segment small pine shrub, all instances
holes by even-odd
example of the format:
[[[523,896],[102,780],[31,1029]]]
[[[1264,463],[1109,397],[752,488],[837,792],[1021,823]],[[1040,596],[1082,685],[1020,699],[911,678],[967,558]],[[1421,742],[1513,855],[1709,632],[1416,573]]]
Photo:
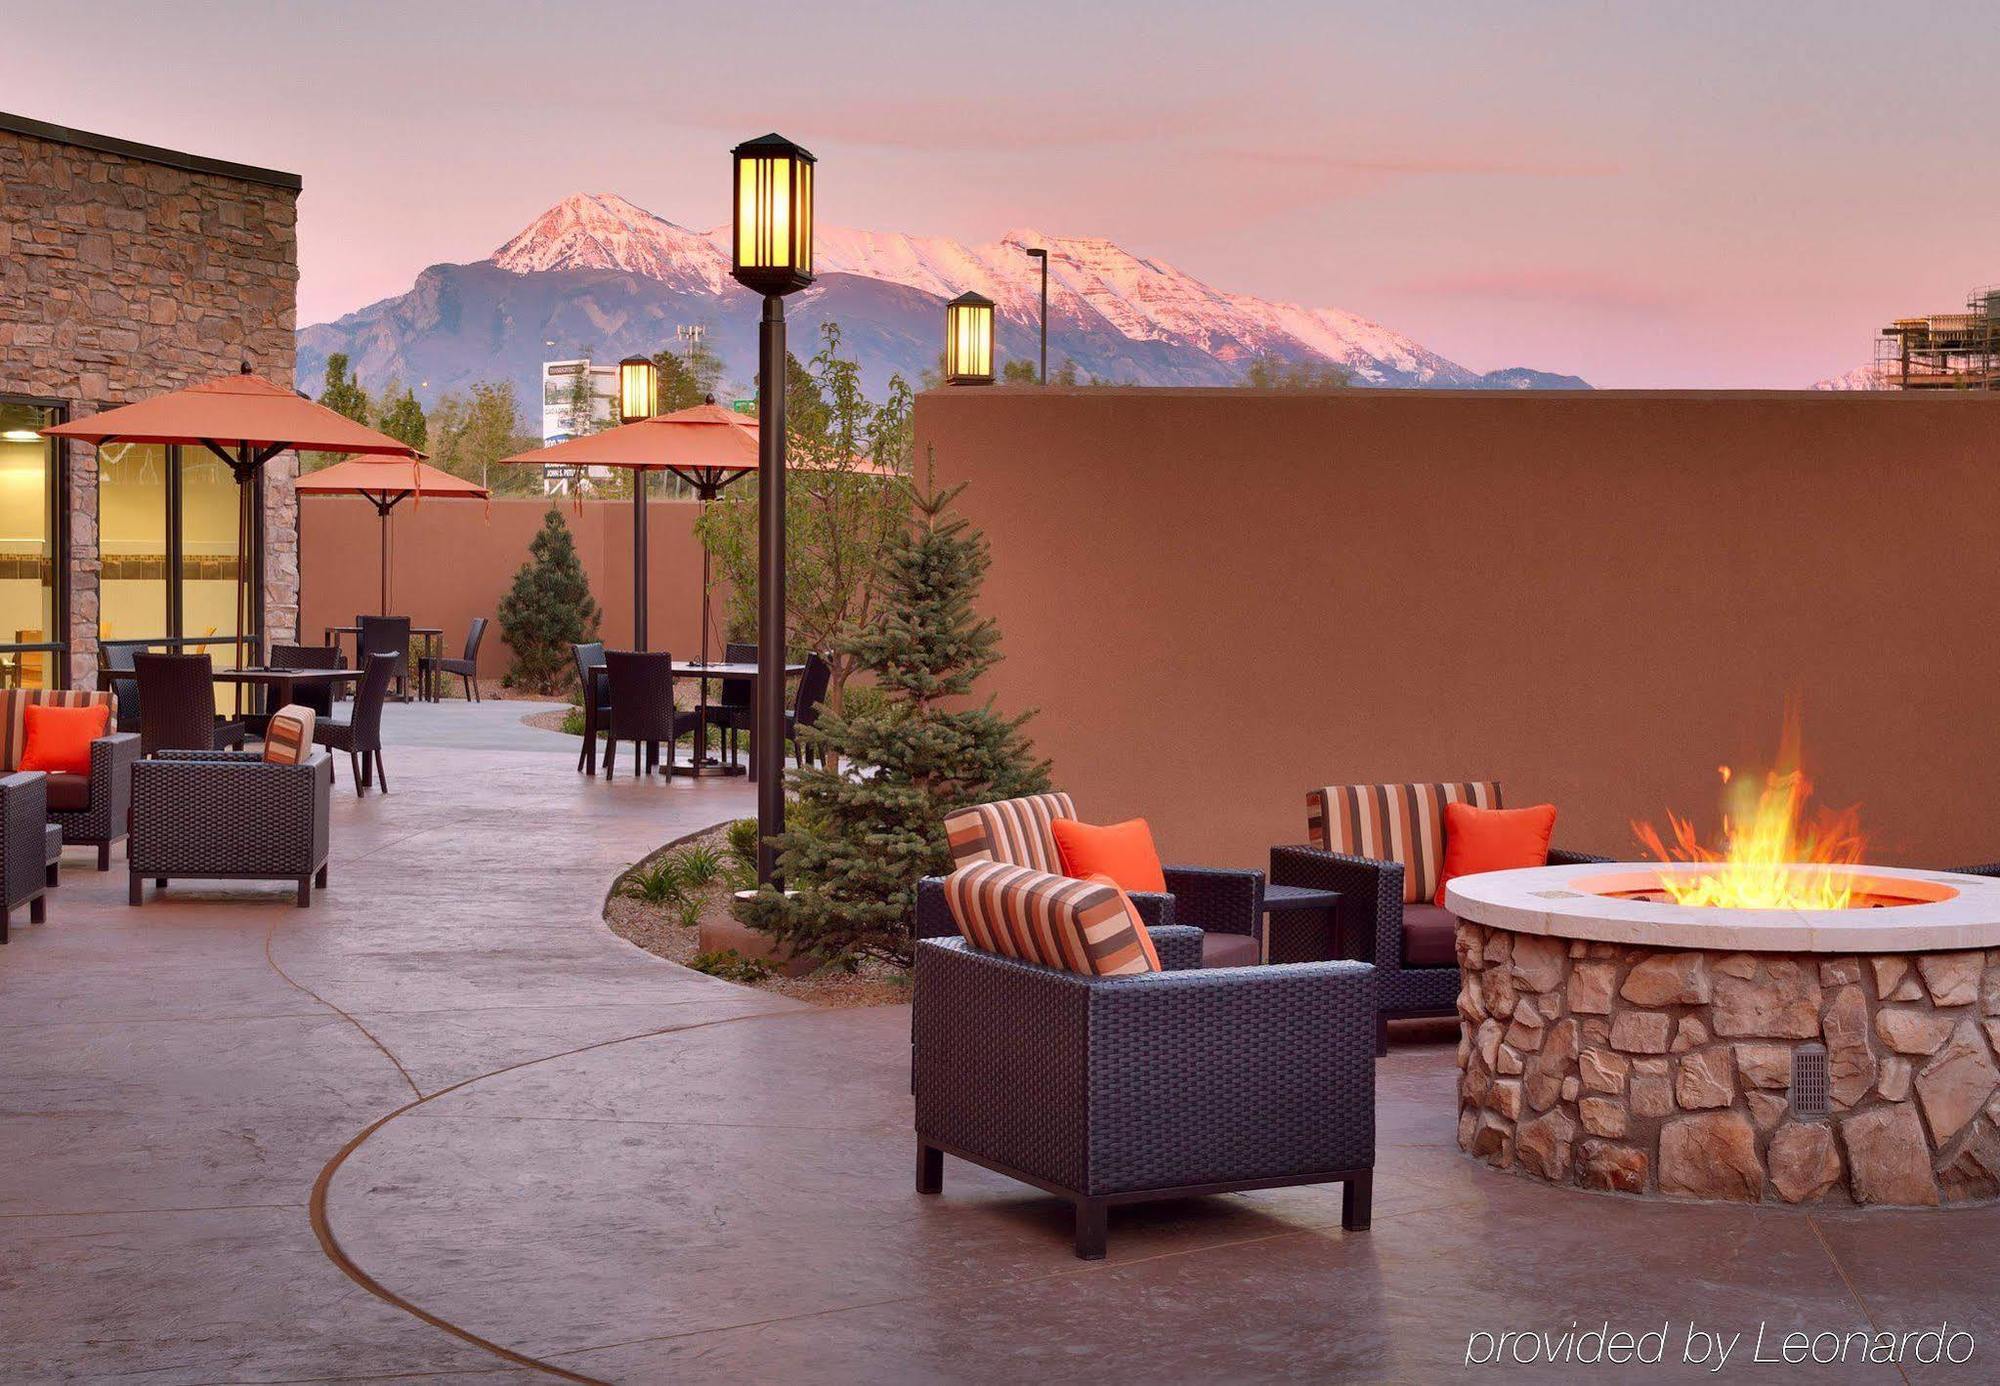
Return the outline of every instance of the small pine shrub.
[[[754,984],[769,979],[774,973],[764,961],[744,957],[733,949],[707,951],[696,955],[688,965],[694,970],[728,981],[746,984]]]

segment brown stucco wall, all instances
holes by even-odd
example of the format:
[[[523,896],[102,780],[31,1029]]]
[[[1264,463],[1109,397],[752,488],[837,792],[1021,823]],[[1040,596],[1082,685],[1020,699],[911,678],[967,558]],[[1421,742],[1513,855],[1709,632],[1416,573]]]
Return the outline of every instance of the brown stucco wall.
[[[294,368],[297,179],[266,181],[214,171],[210,161],[179,157],[186,167],[134,154],[21,133],[0,118],[0,392],[61,398],[76,418],[236,369],[245,359],[266,378],[290,383]],[[95,448],[73,445],[69,447],[71,564],[71,675],[80,685],[94,682],[98,615],[97,468]],[[266,466],[266,621],[275,639],[288,639],[297,622],[296,459],[287,453]]]
[[[482,672],[497,677],[509,668],[512,653],[502,641],[496,612],[550,506],[544,499],[497,499],[490,501],[404,501],[392,514],[392,606],[421,626],[441,626],[455,656],[473,616],[486,615],[491,623],[479,658]],[[327,625],[352,623],[357,614],[379,610],[380,522],[371,504],[356,498],[307,496],[301,501],[302,633],[316,643]],[[649,647],[686,658],[698,653],[702,552],[692,529],[698,506],[693,502],[653,501],[648,514]],[[614,648],[629,648],[632,634],[632,504],[628,502],[559,502],[598,602],[604,608],[603,637]],[[726,631],[725,592],[718,583],[714,599],[715,631]]]
[[[1261,865],[1268,844],[1303,839],[1305,790],[1324,783],[1499,777],[1509,803],[1557,802],[1559,844],[1632,856],[1631,820],[1672,808],[1714,825],[1719,765],[1768,762],[1788,694],[1802,697],[1806,754],[1824,801],[1859,804],[1879,861],[1946,865],[2000,858],[2000,656],[1989,633],[2000,584],[2000,530],[1991,501],[2000,455],[2000,397],[1798,394],[1354,392],[1304,396],[1242,391],[994,389],[927,392],[916,405],[917,456],[932,448],[944,479],[971,481],[961,503],[993,543],[984,609],[999,619],[1007,658],[990,682],[1005,708],[1040,707],[1034,734],[1087,819],[1151,818],[1169,859]]]

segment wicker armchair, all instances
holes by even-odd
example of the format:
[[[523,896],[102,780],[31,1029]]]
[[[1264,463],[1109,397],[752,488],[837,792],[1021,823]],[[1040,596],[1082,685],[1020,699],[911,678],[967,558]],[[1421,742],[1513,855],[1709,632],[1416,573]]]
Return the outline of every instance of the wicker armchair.
[[[0,945],[8,942],[8,923],[14,908],[28,903],[30,922],[39,923],[45,921],[45,892],[54,882],[54,869],[47,859],[47,838],[45,777],[39,772],[17,772],[0,776]]]
[[[1190,969],[1196,950],[1190,929],[1151,929],[1166,972],[1096,979],[978,952],[961,939],[924,939],[916,945],[915,1120],[918,1194],[940,1194],[946,1153],[1043,1189],[1075,1205],[1075,1254],[1089,1260],[1105,1255],[1108,1207],[1117,1204],[1305,1183],[1343,1182],[1343,1228],[1368,1228],[1374,1159],[1374,1067],[1369,1046],[1376,1008],[1373,969],[1357,962],[1316,962],[1244,969]]]
[[[1181,925],[1196,927],[1203,932],[1203,967],[1254,965],[1261,960],[1264,873],[1258,871],[1180,866],[1164,867],[1166,895],[1132,891],[1129,896],[1148,926]],[[918,938],[949,937],[958,932],[945,900],[942,876],[919,881],[914,934]],[[1055,870],[1053,841],[1024,844],[1025,851],[1007,847],[996,835],[994,858],[1042,870]],[[1001,811],[1015,804],[1039,804],[1034,820],[1044,811],[1051,817],[1075,818],[1074,806],[1068,795],[1050,795],[983,807]]]
[[[1360,956],[1374,964],[1378,980],[1375,1053],[1386,1055],[1388,1020],[1454,1015],[1461,982],[1455,951],[1456,918],[1432,900],[1443,852],[1442,805],[1451,799],[1500,807],[1498,783],[1361,787],[1361,792],[1430,791],[1377,817],[1384,821],[1396,821],[1404,812],[1432,817],[1427,830],[1414,834],[1420,848],[1408,852],[1414,862],[1381,857],[1328,849],[1327,841],[1343,842],[1338,806],[1329,810],[1327,797],[1353,787],[1332,787],[1309,796],[1309,825],[1314,844],[1273,847],[1270,857],[1270,883],[1338,892],[1337,932]],[[1549,864],[1571,864],[1609,859],[1551,848]]]
[[[441,678],[454,675],[462,677],[467,701],[481,702],[477,682],[477,659],[488,623],[487,617],[479,616],[472,619],[461,657],[456,659],[430,655],[419,656],[419,688],[421,696],[430,701],[441,701]]]
[[[328,885],[329,830],[333,759],[324,749],[315,749],[295,766],[265,762],[258,753],[235,751],[164,751],[133,765],[133,813],[128,858],[130,870],[129,903],[142,904],[144,880],[151,877],[160,889],[176,878],[281,879],[296,882],[298,907],[310,907],[312,887]]]
[[[96,848],[98,870],[109,871],[111,847],[126,836],[130,797],[130,770],[140,751],[140,737],[134,733],[109,730],[91,743],[88,774],[50,773],[45,788],[48,821],[60,830],[62,843]],[[25,714],[22,704],[71,707],[114,704],[115,696],[110,690],[15,690],[0,690],[0,728],[24,728]],[[6,746],[0,753],[0,772],[16,769],[24,747],[0,735]]]
[[[242,723],[221,718],[216,714],[212,658],[206,654],[162,654],[138,652],[132,658],[140,700],[140,754],[147,757],[166,750],[195,750],[241,748],[246,732]]]

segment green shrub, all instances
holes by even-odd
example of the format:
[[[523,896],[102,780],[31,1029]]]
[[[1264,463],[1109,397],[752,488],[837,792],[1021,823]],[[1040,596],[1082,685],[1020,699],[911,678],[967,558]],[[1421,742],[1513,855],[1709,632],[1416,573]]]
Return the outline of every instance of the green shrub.
[[[772,969],[763,961],[744,957],[733,949],[706,951],[695,956],[688,965],[694,970],[728,981],[747,984],[762,982],[773,975]]]
[[[511,589],[502,599],[497,610],[502,638],[514,653],[514,665],[507,678],[508,685],[543,694],[556,694],[575,681],[570,644],[590,639],[602,614],[593,597],[572,537],[559,508],[552,504],[530,546],[530,557],[516,573]]]
[[[691,844],[671,854],[679,859],[679,868],[682,880],[691,890],[707,887],[723,874],[723,862],[721,856],[706,844]]]
[[[677,854],[668,853],[647,864],[635,866],[626,872],[619,885],[619,894],[656,906],[675,905],[686,896],[686,883]]]
[[[729,827],[727,836],[729,852],[740,862],[749,864],[754,869],[758,843],[758,822],[753,817],[733,821]]]

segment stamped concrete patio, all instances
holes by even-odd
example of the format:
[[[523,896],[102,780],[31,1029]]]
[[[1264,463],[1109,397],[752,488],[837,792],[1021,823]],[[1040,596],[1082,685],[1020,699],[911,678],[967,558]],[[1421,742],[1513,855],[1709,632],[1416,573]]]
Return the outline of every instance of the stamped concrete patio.
[[[1340,1232],[1338,1188],[1281,1190],[1115,1212],[1108,1262],[1075,1261],[1065,1207],[998,1177],[949,1161],[942,1200],[912,1194],[906,1009],[824,1012],[678,969],[622,943],[601,925],[601,899],[618,869],[664,841],[749,810],[743,784],[586,781],[571,770],[575,742],[519,726],[521,704],[392,708],[389,795],[337,794],[332,887],[310,912],[292,909],[287,888],[178,885],[137,911],[123,904],[123,874],[98,875],[74,852],[45,926],[19,925],[0,965],[0,1378],[276,1381],[546,1376],[596,1380],[1437,1379],[1460,1376],[1474,1331],[1670,1328],[1666,1363],[1626,1371],[1641,1380],[1716,1379],[1681,1356],[1688,1327],[1743,1334],[1723,1375],[1825,1380],[1990,1379],[1999,1330],[2000,1209],[1836,1214],[1630,1201],[1544,1187],[1472,1164],[1456,1152],[1451,1043],[1405,1036],[1379,1068],[1379,1162],[1372,1232]],[[1975,1334],[1978,1354],[1961,1368],[1749,1363],[1759,1322],[1769,1357],[1787,1331],[1917,1331],[1946,1320]],[[1616,1368],[1487,1366],[1517,1380],[1607,1380]]]

